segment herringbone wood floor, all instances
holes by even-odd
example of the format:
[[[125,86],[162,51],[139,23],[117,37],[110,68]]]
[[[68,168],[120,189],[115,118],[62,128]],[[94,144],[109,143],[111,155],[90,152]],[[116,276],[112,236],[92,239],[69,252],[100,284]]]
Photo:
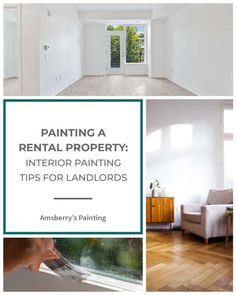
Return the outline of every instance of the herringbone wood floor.
[[[225,238],[209,239],[209,245],[205,245],[200,237],[187,233],[183,236],[181,231],[172,231],[157,231],[147,232],[147,291],[233,291],[233,244],[231,240],[228,249],[225,248]]]

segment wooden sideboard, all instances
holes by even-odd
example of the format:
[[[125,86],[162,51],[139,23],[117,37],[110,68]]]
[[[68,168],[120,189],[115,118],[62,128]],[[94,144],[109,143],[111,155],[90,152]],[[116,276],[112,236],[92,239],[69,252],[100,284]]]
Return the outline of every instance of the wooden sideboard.
[[[146,222],[149,223],[173,223],[174,221],[174,197],[147,197],[146,200]]]

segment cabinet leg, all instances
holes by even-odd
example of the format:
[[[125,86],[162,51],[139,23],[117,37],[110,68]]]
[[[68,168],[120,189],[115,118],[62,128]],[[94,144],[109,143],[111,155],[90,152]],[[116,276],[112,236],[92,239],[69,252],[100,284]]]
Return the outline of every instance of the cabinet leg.
[[[205,246],[206,245],[208,245],[208,239],[204,239]]]
[[[182,229],[182,233],[184,236],[185,231],[186,230]]]

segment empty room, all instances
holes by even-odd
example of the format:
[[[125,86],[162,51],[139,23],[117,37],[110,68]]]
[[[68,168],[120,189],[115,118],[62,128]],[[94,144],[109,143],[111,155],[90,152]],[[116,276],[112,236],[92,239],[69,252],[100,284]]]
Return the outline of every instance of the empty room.
[[[232,230],[233,202],[233,160],[234,155],[233,144],[233,100],[200,99],[196,100],[172,99],[170,100],[147,100],[147,109],[146,113],[147,121],[146,154],[147,168],[146,187],[147,257],[147,291],[233,291],[233,253]]]
[[[227,4],[50,4],[24,4],[15,5],[9,4],[4,6],[4,95],[33,95],[94,96],[126,95],[139,96],[190,96],[194,95],[215,96],[229,96],[233,94],[233,4]]]

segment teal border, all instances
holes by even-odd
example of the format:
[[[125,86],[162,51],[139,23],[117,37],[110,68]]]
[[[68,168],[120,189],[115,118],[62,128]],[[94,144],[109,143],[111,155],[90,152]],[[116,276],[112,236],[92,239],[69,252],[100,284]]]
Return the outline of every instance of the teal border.
[[[55,235],[59,235],[63,234],[64,235],[80,234],[87,235],[85,234],[108,235],[120,234],[124,235],[139,234],[143,234],[143,100],[141,99],[3,99],[3,234],[21,234],[28,235],[34,234]],[[136,232],[10,232],[6,231],[6,134],[6,107],[8,102],[18,103],[21,102],[136,102],[140,104],[140,231]]]

